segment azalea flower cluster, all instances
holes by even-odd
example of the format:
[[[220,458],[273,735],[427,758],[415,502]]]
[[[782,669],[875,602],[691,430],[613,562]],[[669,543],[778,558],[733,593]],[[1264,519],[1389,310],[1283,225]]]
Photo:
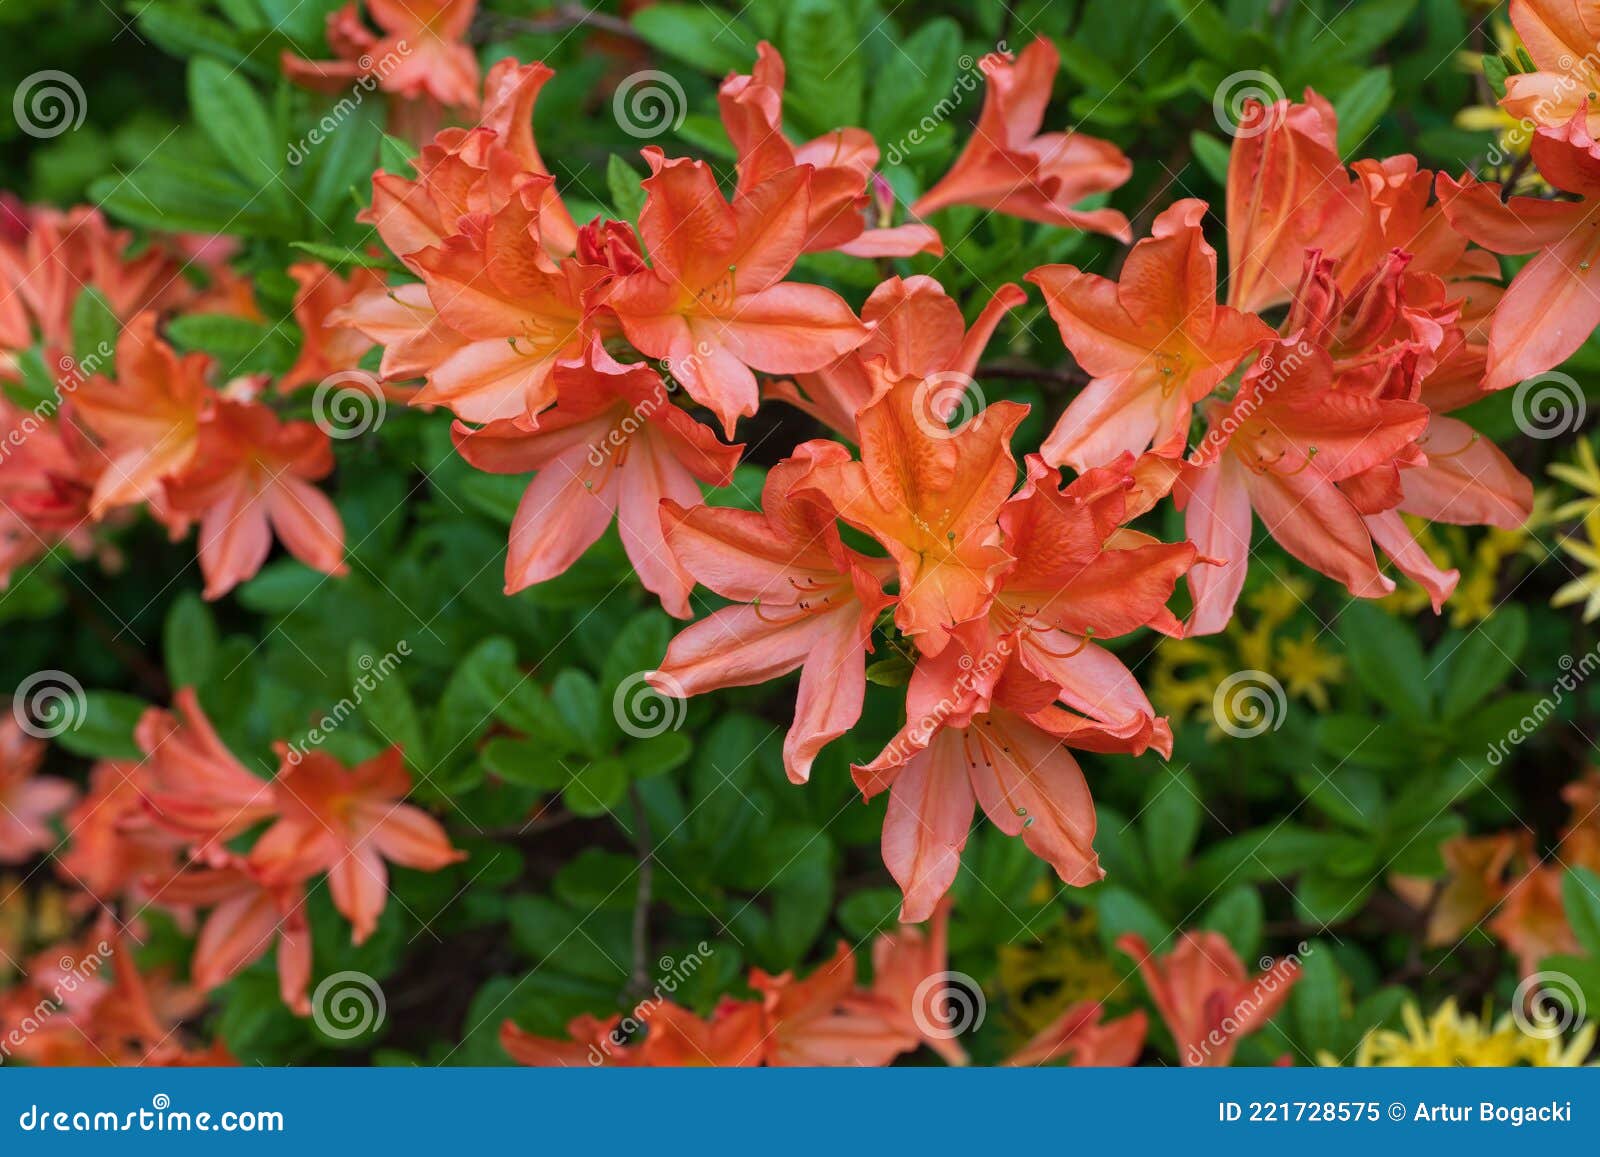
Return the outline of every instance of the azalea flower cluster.
[[[13,398],[0,398],[0,582],[60,544],[80,555],[97,552],[113,566],[117,556],[94,534],[97,525],[125,523],[128,510],[142,506],[177,541],[199,524],[198,554],[207,598],[217,598],[258,571],[272,547],[274,532],[292,554],[319,572],[344,574],[342,521],[328,498],[314,484],[334,469],[330,436],[311,421],[282,421],[265,399],[264,376],[218,382],[215,365],[204,354],[177,354],[158,331],[160,318],[182,311],[260,318],[248,285],[227,267],[228,247],[207,238],[156,244],[132,255],[128,233],[110,229],[98,211],[35,209],[16,220],[17,237],[0,239],[0,382],[25,384],[31,366],[47,379],[43,398],[30,408]],[[114,345],[74,355],[74,319],[85,306],[87,290],[94,290],[119,326]],[[187,267],[209,279],[197,288],[184,275]],[[280,394],[292,388],[292,377],[277,387]]]
[[[1251,105],[1233,148],[1227,199],[1230,277],[1226,303],[1217,302],[1217,255],[1203,236],[1204,202],[1184,199],[1160,214],[1113,280],[1062,265],[1030,272],[1088,382],[1036,454],[1018,460],[1010,441],[1027,407],[999,401],[959,425],[984,345],[1024,291],[1002,286],[972,326],[933,278],[889,278],[856,313],[831,290],[787,279],[801,253],[829,250],[875,257],[941,252],[939,235],[921,221],[895,225],[871,137],[853,128],[797,145],[782,133],[783,62],[764,44],[753,72],[725,80],[718,101],[739,161],[731,200],[706,164],[647,149],[638,225],[601,218],[577,227],[533,141],[530,117],[548,69],[502,61],[488,75],[479,123],[438,133],[406,176],[379,172],[367,218],[417,281],[356,294],[327,316],[382,344],[386,382],[425,381],[411,400],[453,411],[458,451],[480,470],[534,475],[510,528],[508,592],[561,575],[615,520],[633,568],[671,614],[687,618],[696,584],[730,602],[678,636],[651,682],[675,697],[801,673],[796,715],[783,749],[790,779],[803,783],[819,750],[860,718],[867,655],[884,643],[910,667],[905,726],[878,758],[854,769],[864,794],[889,793],[883,857],[905,893],[904,920],[926,920],[954,878],[975,805],[1078,885],[1098,879],[1092,801],[1071,749],[1170,753],[1171,735],[1123,664],[1099,644],[1146,626],[1176,637],[1222,630],[1244,585],[1254,516],[1289,553],[1367,598],[1392,592],[1373,545],[1442,604],[1457,578],[1430,561],[1402,517],[1514,527],[1528,515],[1532,488],[1498,449],[1448,413],[1539,367],[1507,345],[1494,257],[1468,247],[1475,194],[1419,168],[1411,157],[1340,164],[1332,108],[1312,92],[1303,104]],[[1130,239],[1121,214],[1074,206],[1125,181],[1131,168],[1114,147],[1076,133],[1040,133],[1058,59],[1043,39],[1016,58],[991,54],[980,126],[949,174],[912,206],[914,216],[958,203]],[[700,485],[728,485],[741,451],[692,418],[690,403],[709,410],[727,439],[765,397],[801,407],[851,443],[807,441],[770,470],[757,512],[705,508]],[[1186,513],[1190,543],[1162,544],[1126,525],[1169,495]],[[1181,624],[1166,604],[1187,576],[1194,612]],[[867,536],[883,554],[847,546],[841,525]]]
[[[946,950],[949,904],[940,904],[926,930],[908,926],[878,936],[872,948],[873,984],[858,986],[855,953],[841,940],[833,956],[803,980],[788,972],[774,976],[755,968],[748,978],[756,999],[725,998],[705,1019],[665,999],[641,1004],[629,1018],[580,1016],[567,1025],[567,1039],[539,1038],[507,1020],[501,1030],[502,1045],[518,1064],[548,1067],[615,1066],[634,1067],[881,1066],[925,1044],[950,1065],[966,1065],[968,1057],[956,1038],[972,1018],[970,1002],[977,995],[928,981],[947,977]],[[1035,1066],[1059,1061],[1076,1067],[1130,1066],[1142,1050],[1147,1020],[1142,1010],[1107,1021],[1098,1002],[1086,1001],[1072,1005],[1003,1063]],[[641,1042],[629,1036],[641,1026],[648,1030]]]
[[[45,743],[22,732],[9,716],[0,730],[0,796],[10,820],[0,831],[0,862],[20,862],[57,843],[49,824],[58,818],[66,835],[54,862],[62,877],[100,911],[112,934],[139,927],[150,909],[163,911],[197,934],[186,985],[164,979],[158,1024],[173,1025],[202,1004],[204,995],[274,949],[282,999],[297,1015],[308,1015],[313,946],[305,910],[307,887],[324,876],[334,907],[351,923],[354,944],[372,935],[386,903],[389,863],[432,872],[463,858],[435,819],[404,800],[412,783],[398,747],[351,768],[322,751],[293,752],[279,744],[280,766],[270,782],[252,773],[224,745],[189,687],[175,693],[173,709],[148,708],[134,735],[143,759],[98,761],[82,799],[66,782],[36,774]],[[92,1064],[96,1055],[121,1057],[128,1033],[119,1035],[119,1017],[133,1015],[136,1007],[110,997],[112,1004],[71,1001],[24,1045],[31,1060],[71,1048]],[[26,982],[5,994],[0,1020],[13,1028],[50,985],[50,969],[29,968]],[[113,962],[117,986],[141,984],[130,955]],[[152,1044],[169,1040],[170,1031],[131,1034]],[[75,954],[64,944],[45,954],[51,960]],[[160,1061],[160,1051],[134,1060]]]

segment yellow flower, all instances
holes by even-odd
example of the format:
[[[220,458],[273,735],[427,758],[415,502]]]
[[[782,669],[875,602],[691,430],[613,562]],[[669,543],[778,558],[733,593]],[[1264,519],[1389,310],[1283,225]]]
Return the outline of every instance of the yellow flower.
[[[1326,651],[1319,645],[1314,629],[1306,628],[1297,639],[1280,639],[1278,645],[1278,661],[1275,670],[1285,681],[1288,692],[1307,701],[1320,713],[1329,708],[1327,685],[1338,683],[1343,677],[1345,665],[1343,656]]]
[[[1560,1033],[1526,1029],[1512,1014],[1505,1014],[1490,1027],[1476,1016],[1460,1013],[1453,998],[1446,1001],[1425,1022],[1416,1004],[1408,1002],[1402,1010],[1404,1031],[1376,1028],[1366,1032],[1351,1063],[1355,1067],[1503,1067],[1508,1066],[1581,1067],[1594,1047],[1597,1025],[1590,1022],[1565,1042]],[[1324,1051],[1318,1055],[1318,1064],[1337,1067],[1342,1063]]]
[[[1586,519],[1600,508],[1600,468],[1589,440],[1583,437],[1576,444],[1576,459],[1571,463],[1555,463],[1548,467],[1548,474],[1587,496],[1566,502],[1550,513],[1550,519],[1561,522],[1573,519]]]
[[[1080,915],[1066,915],[1035,943],[1000,945],[997,987],[1005,995],[1008,1018],[1019,1040],[1025,1040],[1045,1027],[1070,1005],[1080,1001],[1104,999],[1118,988],[1121,978],[1105,954],[1096,934],[1096,916],[1091,910]]]
[[[1562,586],[1551,599],[1551,605],[1558,608],[1584,601],[1583,621],[1588,622],[1600,616],[1600,512],[1595,512],[1584,519],[1582,526],[1588,541],[1578,541],[1576,535],[1564,536],[1559,544],[1560,549],[1586,567],[1586,573]]]

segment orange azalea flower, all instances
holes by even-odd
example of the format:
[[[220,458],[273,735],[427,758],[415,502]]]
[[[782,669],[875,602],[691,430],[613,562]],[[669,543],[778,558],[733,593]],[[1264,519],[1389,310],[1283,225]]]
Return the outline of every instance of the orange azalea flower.
[[[1097,1002],[1087,1001],[1071,1005],[1002,1063],[1010,1067],[1032,1067],[1062,1062],[1072,1067],[1124,1067],[1133,1065],[1142,1050],[1147,1030],[1147,1017],[1142,1009],[1112,1021],[1102,1021],[1103,1009]]]
[[[184,687],[173,693],[174,712],[153,707],[144,711],[134,732],[134,739],[145,756],[142,798],[151,816],[164,828],[201,844],[203,850],[216,847],[276,813],[271,785],[248,771],[227,749],[203,711],[193,688]]]
[[[653,265],[614,282],[605,299],[629,341],[648,357],[663,359],[691,396],[714,411],[730,438],[738,416],[756,412],[759,394],[752,369],[774,374],[816,371],[865,340],[869,333],[838,295],[820,286],[782,282],[803,249],[812,194],[810,167],[789,168],[735,194],[732,204],[724,200],[705,162],[665,158],[657,148],[643,150],[653,174],[643,182],[647,194],[638,228]]]
[[[802,981],[790,972],[775,977],[754,969],[749,982],[764,997],[764,1014],[767,1022],[766,1063],[771,1066],[883,1066],[919,1043],[893,1023],[897,1018],[884,1015],[887,1004],[860,999],[855,984],[856,968],[854,954],[842,940],[833,957]]]
[[[1524,874],[1510,885],[1494,914],[1485,927],[1516,955],[1521,973],[1526,976],[1537,972],[1545,957],[1555,954],[1577,952],[1579,945],[1567,919],[1562,897],[1562,881],[1565,871],[1559,863],[1532,862]],[[1525,844],[1522,849],[1526,859],[1532,860],[1531,851]]]
[[[1215,303],[1216,252],[1205,240],[1200,224],[1208,208],[1202,201],[1187,199],[1175,203],[1156,218],[1150,237],[1135,244],[1116,282],[1066,266],[1044,266],[1030,272],[1026,279],[1040,286],[1067,347],[1093,380],[1073,399],[1040,450],[1045,461],[1080,471],[1109,462],[1123,452],[1141,453],[1153,444],[1157,454],[1180,454],[1186,443],[1192,408],[1236,368],[1247,353],[1273,335],[1258,318]]]
[[[763,389],[766,396],[789,402],[853,441],[858,441],[857,416],[880,392],[882,375],[869,364],[881,359],[890,378],[926,378],[940,376],[953,384],[973,376],[980,355],[1004,315],[1027,300],[1021,288],[1008,283],[998,289],[968,331],[959,308],[934,278],[919,275],[904,279],[895,276],[876,286],[862,308],[862,321],[875,327],[866,342],[815,373],[797,375],[794,381],[769,382]]]
[[[602,1065],[625,1066],[637,1063],[637,1048],[618,1041],[615,1034],[622,1018],[618,1015],[602,1020],[584,1013],[567,1023],[567,1040],[540,1037],[528,1032],[509,1020],[502,1023],[499,1036],[501,1045],[517,1064],[538,1067],[593,1067]]]
[[[808,480],[849,523],[873,535],[897,562],[900,588],[895,622],[925,653],[935,654],[945,646],[951,628],[982,613],[992,596],[996,572],[1011,559],[1001,544],[997,516],[1015,482],[1016,466],[1009,448],[1009,440],[1028,408],[1013,402],[994,403],[953,434],[944,428],[941,401],[927,380],[899,379],[858,417],[862,459],[857,463],[830,455],[818,461]]]
[[[330,61],[309,61],[285,50],[280,59],[285,74],[296,83],[322,92],[343,93],[365,77],[374,77],[377,87],[402,102],[420,102],[422,107],[411,114],[411,128],[430,125],[436,120],[438,107],[475,111],[478,103],[479,72],[476,57],[465,40],[477,7],[477,0],[366,0],[367,11],[381,30],[381,36],[370,32],[361,19],[354,2],[329,14],[327,21],[327,40],[337,59]]]
[[[1408,877],[1392,881],[1395,891],[1415,907],[1429,910],[1426,941],[1429,946],[1453,945],[1482,921],[1507,894],[1506,872],[1517,849],[1517,841],[1509,834],[1503,833],[1481,837],[1457,836],[1440,844],[1440,851],[1446,870],[1446,881],[1434,899],[1435,881]]]
[[[946,985],[948,975],[948,925],[951,906],[948,898],[933,907],[926,929],[907,923],[878,936],[872,947],[873,982],[869,991],[852,997],[852,1005],[881,1019],[903,1039],[905,1052],[925,1043],[949,1065],[966,1065],[968,1057],[950,1027],[956,1019],[948,1002],[953,998]]]
[[[1255,313],[1290,300],[1301,276],[1306,248],[1320,248],[1329,259],[1342,259],[1362,237],[1363,209],[1360,184],[1341,166],[1336,141],[1336,120],[1330,104],[1308,88],[1303,105],[1281,100],[1269,107],[1249,101],[1231,149],[1226,192],[1229,270],[1228,306]]]
[[[283,761],[273,786],[280,818],[257,840],[248,857],[249,866],[263,885],[275,890],[326,870],[334,906],[352,923],[354,943],[361,944],[375,929],[388,895],[386,861],[425,871],[435,871],[466,857],[452,846],[440,823],[420,808],[401,802],[412,786],[398,746],[350,769],[322,751],[312,750],[295,760],[286,745],[277,745]]]
[[[1192,635],[1219,632],[1230,619],[1248,567],[1252,510],[1284,549],[1305,564],[1341,582],[1357,597],[1379,597],[1393,591],[1394,583],[1380,573],[1371,545],[1375,539],[1403,571],[1427,585],[1437,610],[1454,585],[1456,572],[1439,572],[1414,541],[1395,511],[1366,515],[1337,484],[1405,453],[1429,424],[1429,412],[1419,403],[1398,399],[1380,399],[1332,389],[1332,363],[1325,350],[1302,342],[1279,342],[1251,369],[1231,403],[1213,403],[1207,414],[1210,430],[1190,459],[1176,492],[1179,507],[1186,510],[1188,535],[1206,559],[1189,577],[1196,609],[1187,629]]]
[[[1048,224],[1108,234],[1125,241],[1132,239],[1126,217],[1112,209],[1081,211],[1072,207],[1093,194],[1110,192],[1125,183],[1133,170],[1126,156],[1111,143],[1075,131],[1040,133],[1059,63],[1059,52],[1051,41],[1040,36],[1013,62],[1009,53],[990,53],[978,63],[987,80],[984,103],[974,134],[949,172],[911,207],[919,218],[951,205],[970,205]]]
[[[654,1010],[646,1038],[640,1049],[640,1063],[653,1067],[751,1067],[760,1065],[765,1056],[766,1032],[762,1004],[724,998],[709,1019],[702,1019],[675,1004],[663,1003]]]
[[[154,823],[144,804],[146,768],[143,763],[103,760],[91,768],[88,792],[65,819],[68,848],[53,861],[62,879],[105,903],[123,895],[137,904],[149,898],[144,882],[152,878],[164,878],[174,871],[185,840]]]
[[[767,473],[760,512],[681,506],[669,499],[661,505],[667,543],[681,567],[695,580],[736,603],[683,630],[672,642],[651,683],[665,694],[684,697],[723,687],[759,684],[801,669],[795,720],[784,742],[784,764],[793,783],[805,782],[818,750],[850,729],[860,716],[865,690],[865,661],[876,616],[895,600],[881,591],[886,567],[843,546],[832,510],[794,492],[819,461],[847,459],[844,449],[835,443],[809,442]]]
[[[466,421],[483,422],[534,416],[556,399],[552,370],[558,360],[581,359],[590,329],[585,294],[610,275],[606,269],[569,259],[558,266],[547,257],[539,239],[538,208],[550,183],[549,177],[531,179],[492,214],[468,214],[457,223],[462,231],[412,255],[427,285],[429,299],[438,310],[437,335],[455,346],[443,360],[427,369],[427,384],[412,400],[418,404],[441,404]]]
[[[331,501],[311,483],[331,473],[333,461],[329,436],[311,422],[281,422],[266,405],[219,400],[200,427],[197,465],[169,482],[168,492],[173,509],[200,518],[199,556],[207,599],[216,599],[258,572],[270,551],[274,531],[292,555],[311,568],[333,576],[345,574],[343,524]]]
[[[867,229],[867,214],[873,199],[869,187],[880,153],[871,135],[859,128],[841,128],[803,145],[793,146],[782,133],[782,101],[785,82],[785,64],[772,44],[762,41],[757,47],[757,61],[750,75],[730,75],[718,90],[722,121],[738,153],[738,188],[746,193],[771,177],[799,165],[811,165],[812,173],[804,252],[836,250],[858,257],[909,256],[920,252],[943,253],[938,232],[923,224]]]
[[[89,509],[97,519],[116,506],[143,501],[162,506],[161,484],[187,466],[197,453],[201,421],[211,406],[211,394],[205,378],[211,361],[203,354],[178,355],[156,334],[156,315],[145,311],[124,326],[116,345],[117,382],[97,374],[79,387],[73,398],[74,412],[99,440],[108,460],[94,488]]]
[[[1600,148],[1586,130],[1587,104],[1565,124],[1537,129],[1530,151],[1541,175],[1554,187],[1578,198],[1567,202],[1517,196],[1502,204],[1500,185],[1480,182],[1468,175],[1458,182],[1440,173],[1437,187],[1445,211],[1454,227],[1485,248],[1504,254],[1537,253],[1516,274],[1494,312],[1490,330],[1485,390],[1499,390],[1547,371],[1570,357],[1600,322],[1600,241],[1596,241],[1600,210]]]
[[[1117,947],[1136,960],[1152,999],[1172,1035],[1182,1065],[1224,1067],[1230,1064],[1239,1040],[1259,1030],[1277,1013],[1300,975],[1299,962],[1291,958],[1281,959],[1252,981],[1227,939],[1213,931],[1186,931],[1170,953],[1158,960],[1142,937],[1130,932],[1117,939]]]
[[[1512,25],[1538,71],[1507,76],[1502,106],[1512,117],[1541,126],[1560,127],[1580,113],[1588,120],[1593,115],[1587,106],[1600,94],[1600,70],[1595,53],[1600,42],[1600,14],[1587,5],[1566,0],[1510,0],[1509,13]],[[1590,134],[1600,128],[1599,118],[1586,126]]]
[[[485,81],[483,109],[478,123],[491,131],[525,171],[548,176],[549,172],[536,146],[532,124],[537,97],[543,85],[555,74],[541,62],[523,65],[508,57],[492,66]],[[542,241],[553,258],[572,254],[576,245],[577,227],[552,183],[546,187],[539,214]]]
[[[182,909],[211,908],[198,934],[189,966],[191,980],[202,992],[216,988],[261,957],[277,942],[277,963],[281,1000],[298,1015],[307,1016],[311,1010],[307,995],[312,967],[311,931],[304,910],[304,887],[298,880],[268,885],[244,858],[232,857],[210,867],[191,867],[148,885],[155,902],[174,905]]]
[[[23,731],[14,711],[0,722],[0,863],[19,863],[53,847],[56,841],[49,823],[77,799],[77,790],[68,781],[36,774],[45,754],[46,744]]]
[[[383,291],[383,276],[378,270],[357,267],[344,279],[318,261],[305,261],[289,265],[288,273],[298,286],[293,305],[293,313],[302,335],[298,357],[293,366],[278,382],[277,389],[285,394],[311,383],[319,382],[333,373],[355,369],[374,343],[351,328],[335,324],[330,317],[336,310],[364,294]]]
[[[659,596],[670,614],[686,619],[692,581],[665,546],[660,503],[667,498],[686,508],[699,505],[702,497],[696,479],[715,485],[726,485],[743,447],[723,445],[710,430],[671,402],[669,389],[656,372],[645,364],[619,365],[596,340],[583,362],[557,363],[553,375],[559,402],[536,423],[504,420],[473,430],[458,422],[455,427],[456,448],[473,466],[496,474],[536,471],[512,523],[506,573],[508,594],[562,574],[616,519],[625,550],[645,587]]]

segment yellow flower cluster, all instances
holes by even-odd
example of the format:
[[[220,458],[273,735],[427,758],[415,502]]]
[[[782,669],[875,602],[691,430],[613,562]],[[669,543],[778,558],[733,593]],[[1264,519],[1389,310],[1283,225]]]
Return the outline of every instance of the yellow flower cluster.
[[[1490,1026],[1487,1019],[1460,1012],[1453,998],[1446,1001],[1425,1021],[1416,1005],[1408,1002],[1402,1010],[1404,1031],[1378,1028],[1368,1031],[1348,1064],[1354,1067],[1582,1067],[1594,1047],[1597,1025],[1586,1024],[1568,1040],[1558,1033],[1526,1028],[1508,1012]],[[1345,1063],[1324,1052],[1318,1055],[1318,1064],[1339,1067]]]

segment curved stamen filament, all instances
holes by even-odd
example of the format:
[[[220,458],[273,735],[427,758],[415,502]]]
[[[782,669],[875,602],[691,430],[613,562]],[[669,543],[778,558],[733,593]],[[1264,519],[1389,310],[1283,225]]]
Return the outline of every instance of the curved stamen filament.
[[[1451,451],[1436,451],[1429,449],[1426,439],[1418,444],[1427,454],[1430,459],[1445,459],[1457,457],[1465,453],[1476,445],[1482,436],[1474,430],[1464,445]]]

